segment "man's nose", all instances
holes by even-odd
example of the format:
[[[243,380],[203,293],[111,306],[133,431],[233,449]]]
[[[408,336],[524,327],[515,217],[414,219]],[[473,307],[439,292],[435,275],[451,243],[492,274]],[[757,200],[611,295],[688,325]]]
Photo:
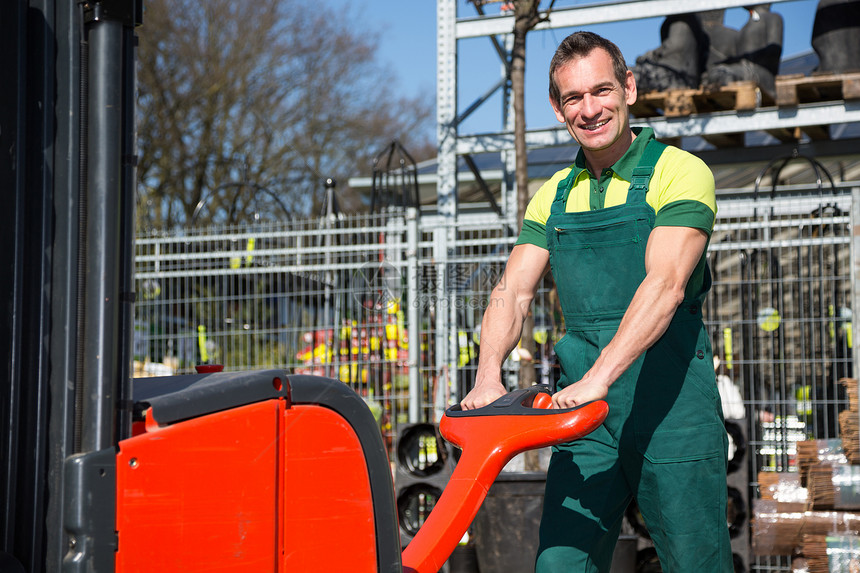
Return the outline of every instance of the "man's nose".
[[[597,116],[601,113],[602,107],[599,102],[598,98],[593,97],[591,94],[585,94],[583,98],[581,110],[582,115],[588,118],[592,118]]]

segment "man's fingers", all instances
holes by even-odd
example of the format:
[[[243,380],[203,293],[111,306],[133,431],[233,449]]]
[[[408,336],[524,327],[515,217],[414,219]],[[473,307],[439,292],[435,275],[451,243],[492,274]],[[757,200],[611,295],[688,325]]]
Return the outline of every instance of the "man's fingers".
[[[487,405],[491,403],[494,399],[479,398],[469,399],[468,397],[461,402],[461,409],[467,410],[476,409]]]
[[[576,399],[568,395],[561,394],[557,394],[553,396],[553,407],[557,409],[562,409],[573,408],[578,404]]]

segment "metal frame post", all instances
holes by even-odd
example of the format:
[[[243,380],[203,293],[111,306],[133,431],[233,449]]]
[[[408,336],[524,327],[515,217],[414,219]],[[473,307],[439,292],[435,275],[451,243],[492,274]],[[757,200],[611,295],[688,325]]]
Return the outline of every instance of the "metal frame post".
[[[85,285],[84,338],[81,443],[81,451],[99,450],[112,445],[116,418],[117,393],[115,386],[118,369],[117,342],[119,334],[119,263],[122,250],[120,243],[120,209],[122,98],[122,60],[115,55],[122,53],[123,23],[112,19],[96,20],[89,24],[88,39],[90,50],[89,73],[89,112],[90,126],[87,150],[88,156],[86,224],[87,232]]]
[[[51,460],[47,478],[46,543],[44,550],[44,570],[59,572],[69,539],[63,530],[63,497],[65,473],[62,469],[63,460],[74,452],[75,394],[73,383],[78,365],[76,325],[78,321],[78,272],[81,163],[81,54],[82,12],[80,6],[74,3],[57,4],[55,28],[57,32],[56,77],[56,124],[55,149],[67,152],[55,154],[53,210],[57,215],[54,219],[54,235],[52,251],[50,358],[51,368],[49,375],[49,408],[51,413],[48,429],[48,455]]]
[[[423,396],[420,380],[420,366],[421,326],[419,322],[419,310],[422,294],[419,289],[418,239],[419,235],[418,212],[416,208],[407,208],[406,220],[407,224],[407,294],[408,306],[407,311],[408,345],[408,380],[409,396],[408,417],[409,423],[419,423],[421,415]]]
[[[456,0],[437,0],[437,139],[438,143],[437,158],[437,202],[439,213],[446,218],[455,217],[457,212],[457,161],[456,150],[458,131],[456,122],[457,116],[457,106],[456,95],[457,91],[456,18]]]
[[[452,369],[451,353],[456,354],[456,339],[452,337],[456,330],[456,310],[452,305],[454,294],[447,286],[448,260],[456,237],[457,197],[457,75],[456,0],[438,0],[437,5],[437,127],[437,208],[443,219],[443,226],[434,235],[434,246],[437,264],[436,365],[439,378],[435,400],[436,419],[440,418],[446,406],[447,394],[441,383],[456,384],[456,363]]]
[[[852,315],[852,342],[851,346],[852,356],[852,370],[853,378],[860,379],[860,338],[854,328],[860,321],[860,187],[852,187],[851,192],[851,215],[850,219],[851,231],[850,257],[852,262],[851,283],[850,287]]]

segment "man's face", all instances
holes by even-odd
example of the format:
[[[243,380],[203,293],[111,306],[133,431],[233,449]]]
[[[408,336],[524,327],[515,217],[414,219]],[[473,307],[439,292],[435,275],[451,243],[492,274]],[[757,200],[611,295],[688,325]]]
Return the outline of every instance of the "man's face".
[[[554,78],[560,94],[559,102],[551,100],[557,119],[566,125],[568,131],[582,148],[593,153],[611,153],[620,149],[622,155],[629,145],[629,123],[628,106],[636,101],[637,92],[632,72],[627,71],[625,85],[620,84],[614,74],[611,58],[605,50],[596,47],[587,56],[573,59],[556,69]]]

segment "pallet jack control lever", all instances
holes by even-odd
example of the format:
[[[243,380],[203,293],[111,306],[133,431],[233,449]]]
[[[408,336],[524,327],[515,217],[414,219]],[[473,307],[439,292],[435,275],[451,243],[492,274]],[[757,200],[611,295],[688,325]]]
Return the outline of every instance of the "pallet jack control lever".
[[[608,412],[608,405],[602,399],[569,409],[551,409],[551,396],[548,386],[538,385],[529,388],[513,391],[484,407],[472,410],[462,410],[458,404],[445,411],[440,423],[440,432],[445,439],[462,449],[462,453],[444,490],[428,518],[402,553],[403,573],[437,573],[456,547],[477,513],[490,487],[506,464],[516,455],[527,450],[566,443],[581,438],[596,429],[604,420]]]

